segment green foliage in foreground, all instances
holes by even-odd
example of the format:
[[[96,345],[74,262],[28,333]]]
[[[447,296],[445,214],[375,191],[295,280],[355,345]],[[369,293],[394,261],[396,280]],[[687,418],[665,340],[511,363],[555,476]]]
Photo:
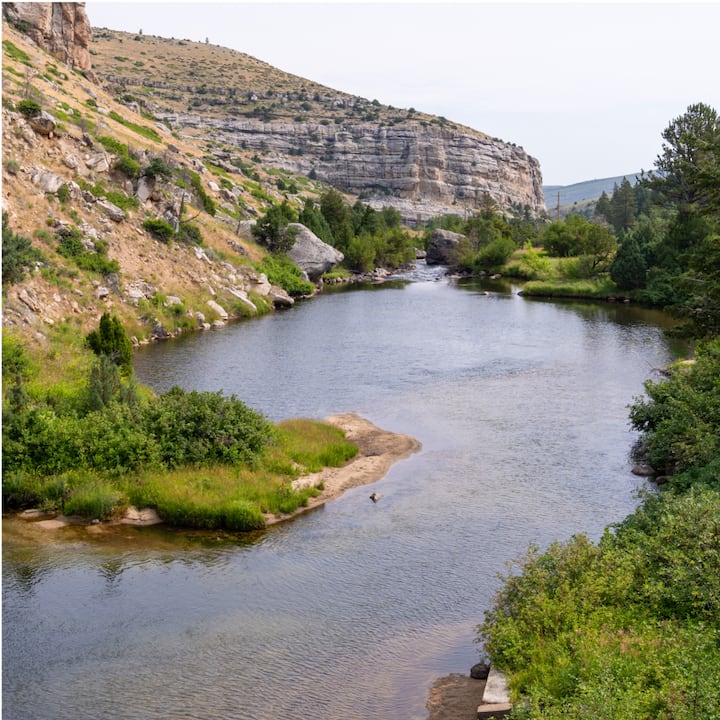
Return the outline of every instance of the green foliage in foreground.
[[[720,338],[697,347],[695,363],[675,365],[670,371],[670,378],[657,382],[648,381],[645,385],[646,398],[637,398],[631,408],[630,419],[635,429],[643,431],[652,466],[661,473],[673,473],[669,481],[672,486],[682,490],[701,482],[720,490]]]
[[[720,717],[720,493],[704,488],[682,496],[667,494],[648,498],[643,506],[595,545],[582,536],[554,545],[540,555],[535,548],[520,565],[521,574],[509,576],[478,631],[493,662],[510,673],[512,691],[517,703],[512,717],[541,719],[580,718],[645,720],[699,718],[710,720]]]
[[[507,577],[478,632],[493,663],[509,672],[516,705],[511,717],[550,720],[595,718],[605,720],[668,720],[720,720],[720,339],[698,346],[695,363],[677,365],[666,380],[646,383],[647,398],[637,399],[631,408],[631,423],[642,432],[654,467],[675,473],[662,493],[647,496],[639,510],[605,533],[598,545],[581,536],[553,545],[543,554],[533,547],[516,572]]]

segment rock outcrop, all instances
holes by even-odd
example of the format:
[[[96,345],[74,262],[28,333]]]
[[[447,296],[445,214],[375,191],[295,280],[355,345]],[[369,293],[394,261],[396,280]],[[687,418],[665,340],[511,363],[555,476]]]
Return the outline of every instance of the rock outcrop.
[[[405,222],[422,222],[441,214],[462,214],[480,209],[487,194],[502,208],[527,208],[532,215],[543,214],[546,210],[539,162],[520,147],[494,139],[474,130],[457,126],[446,127],[410,120],[387,126],[366,122],[331,125],[315,123],[269,122],[252,119],[240,119],[229,116],[218,118],[178,113],[159,116],[175,127],[200,128],[225,143],[264,152],[264,163],[294,172],[309,175],[358,196],[376,209],[389,204],[400,211]]]
[[[435,229],[428,242],[426,253],[426,263],[429,265],[447,265],[451,266],[458,263],[461,243],[465,236],[461,234],[441,229]]]
[[[89,48],[92,35],[91,26],[85,11],[85,3],[58,2],[54,3],[14,2],[2,2],[3,17],[27,35],[38,45],[71,67],[87,73],[92,71]]]
[[[344,255],[335,248],[325,243],[307,228],[303,225],[298,223],[290,223],[283,232],[294,234],[294,242],[287,255],[305,272],[311,281],[315,281],[338,264],[344,259]]]

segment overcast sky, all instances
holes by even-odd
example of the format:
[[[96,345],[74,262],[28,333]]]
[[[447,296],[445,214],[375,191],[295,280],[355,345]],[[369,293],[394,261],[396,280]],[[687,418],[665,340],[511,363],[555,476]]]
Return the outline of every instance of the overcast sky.
[[[86,10],[92,26],[205,42],[239,50],[286,71],[342,91],[396,106],[436,114],[521,146],[541,162],[544,183],[563,185],[650,169],[661,149],[661,132],[692,103],[703,102],[720,111],[720,2],[689,3],[479,2],[316,2],[123,2],[86,2]]]

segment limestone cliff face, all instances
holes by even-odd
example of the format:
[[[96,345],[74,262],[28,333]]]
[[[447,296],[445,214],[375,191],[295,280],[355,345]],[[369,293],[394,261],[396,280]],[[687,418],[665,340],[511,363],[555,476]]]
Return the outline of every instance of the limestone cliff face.
[[[256,150],[262,154],[264,163],[307,175],[314,171],[317,178],[361,197],[365,203],[376,206],[391,205],[397,208],[408,222],[423,221],[442,213],[462,214],[478,209],[487,193],[502,208],[527,207],[532,215],[544,213],[545,206],[539,162],[517,146],[497,140],[467,128],[446,128],[410,121],[385,126],[369,123],[335,125],[306,123],[266,122],[250,119],[214,118],[177,114],[164,116],[175,126],[201,128],[224,142]]]
[[[2,2],[3,16],[11,23],[26,34],[40,47],[46,50],[70,66],[87,73],[91,70],[89,47],[91,39],[91,26],[85,11],[85,3],[68,3]]]

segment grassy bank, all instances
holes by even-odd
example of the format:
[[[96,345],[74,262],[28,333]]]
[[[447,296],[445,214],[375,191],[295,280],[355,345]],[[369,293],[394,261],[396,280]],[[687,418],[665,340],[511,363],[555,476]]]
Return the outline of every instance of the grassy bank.
[[[122,513],[128,505],[155,508],[164,521],[178,526],[248,530],[264,527],[264,514],[291,513],[319,491],[313,488],[294,491],[291,482],[300,475],[342,465],[356,454],[357,448],[345,440],[342,430],[303,418],[274,425],[235,397],[209,392],[186,392],[177,387],[159,396],[135,383],[131,368],[116,366],[106,355],[94,356],[76,335],[57,329],[63,335],[52,347],[53,360],[29,356],[22,343],[9,334],[3,335],[3,508],[9,510],[37,507],[91,519],[109,519]]]

